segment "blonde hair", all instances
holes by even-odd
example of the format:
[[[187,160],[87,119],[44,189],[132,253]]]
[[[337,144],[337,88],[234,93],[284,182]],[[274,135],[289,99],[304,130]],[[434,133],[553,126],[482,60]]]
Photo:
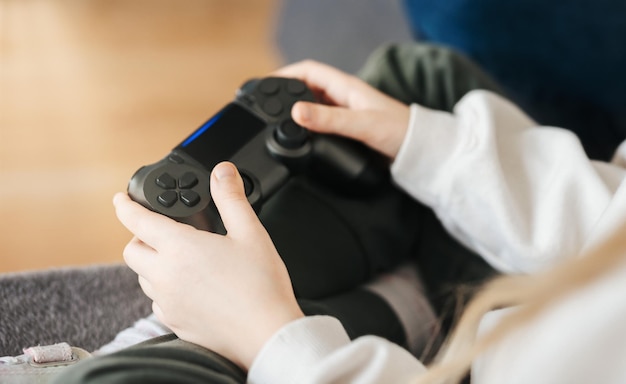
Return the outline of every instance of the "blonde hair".
[[[608,240],[578,257],[546,272],[530,275],[517,275],[500,277],[486,284],[467,307],[450,337],[444,345],[427,373],[417,378],[414,384],[444,384],[460,382],[469,370],[472,362],[476,357],[503,339],[511,332],[529,322],[551,305],[569,294],[599,279],[613,269],[617,264],[626,260],[626,225],[622,225]],[[511,312],[496,326],[484,335],[477,339],[477,330],[482,317],[491,310],[515,305],[520,306],[518,310]]]

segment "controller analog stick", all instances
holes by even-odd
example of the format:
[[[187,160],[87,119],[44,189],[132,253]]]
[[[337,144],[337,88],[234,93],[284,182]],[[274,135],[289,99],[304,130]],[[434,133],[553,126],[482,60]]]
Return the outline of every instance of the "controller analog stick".
[[[245,193],[248,198],[252,193],[254,189],[254,184],[252,180],[247,174],[239,172],[243,181]]]
[[[306,142],[308,138],[308,133],[304,128],[297,124],[292,120],[287,120],[278,127],[275,132],[275,138],[278,143],[282,146],[287,149],[296,149],[302,147]]]

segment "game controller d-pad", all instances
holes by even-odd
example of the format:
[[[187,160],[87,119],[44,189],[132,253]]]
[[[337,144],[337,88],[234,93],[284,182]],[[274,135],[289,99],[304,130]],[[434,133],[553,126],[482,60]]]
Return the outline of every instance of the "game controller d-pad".
[[[190,170],[184,168],[181,170],[176,170],[176,165],[180,165],[184,164],[184,160],[177,156],[168,156],[168,162],[173,164],[167,169],[162,169],[162,173],[158,174],[154,180],[155,184],[161,190],[157,190],[158,194],[156,200],[160,205],[166,208],[170,208],[179,202],[189,207],[194,207],[200,203],[202,199],[201,194],[193,188],[200,185],[200,176],[195,168]],[[175,177],[170,173],[175,172]]]
[[[210,225],[199,213],[209,208],[211,204],[209,185],[209,173],[196,165],[192,159],[185,159],[178,155],[170,155],[157,164],[140,168],[129,182],[129,193],[132,198],[150,209],[180,221],[197,226],[204,227]]]
[[[199,203],[201,199],[199,194],[191,189],[198,184],[198,178],[196,174],[192,172],[187,172],[181,176],[178,180],[171,176],[169,173],[165,172],[156,178],[155,183],[165,191],[158,195],[157,200],[160,204],[168,208],[173,206],[177,202],[179,198],[182,203],[189,207],[193,207]]]
[[[176,147],[162,161],[140,168],[129,181],[128,191],[131,198],[152,210],[201,229],[221,233],[225,230],[210,196],[209,183],[210,172],[217,163],[228,160],[236,165],[242,176],[247,197],[254,208],[258,210],[263,202],[278,190],[295,173],[318,169],[321,178],[334,179],[348,188],[367,188],[377,181],[377,176],[372,178],[373,161],[375,155],[358,143],[343,138],[314,134],[295,123],[291,118],[291,108],[298,101],[315,102],[313,94],[302,81],[292,79],[272,77],[247,81],[238,91],[234,101],[228,104]]]

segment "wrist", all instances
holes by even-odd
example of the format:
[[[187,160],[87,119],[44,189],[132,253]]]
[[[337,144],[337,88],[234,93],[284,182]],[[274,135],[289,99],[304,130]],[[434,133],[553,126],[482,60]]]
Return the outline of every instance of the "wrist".
[[[389,136],[386,141],[386,147],[381,151],[393,161],[398,155],[402,147],[409,128],[412,124],[413,114],[410,107],[403,104],[401,106],[394,115],[394,119],[391,126],[387,129]]]

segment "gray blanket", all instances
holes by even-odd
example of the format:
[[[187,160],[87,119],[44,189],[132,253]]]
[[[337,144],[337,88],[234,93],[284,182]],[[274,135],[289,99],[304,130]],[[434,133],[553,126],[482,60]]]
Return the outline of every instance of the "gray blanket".
[[[0,356],[21,354],[23,348],[36,345],[46,345],[64,341],[70,344],[91,351],[112,340],[118,332],[151,313],[151,302],[141,291],[135,274],[124,265],[116,264],[5,274],[0,275]]]

